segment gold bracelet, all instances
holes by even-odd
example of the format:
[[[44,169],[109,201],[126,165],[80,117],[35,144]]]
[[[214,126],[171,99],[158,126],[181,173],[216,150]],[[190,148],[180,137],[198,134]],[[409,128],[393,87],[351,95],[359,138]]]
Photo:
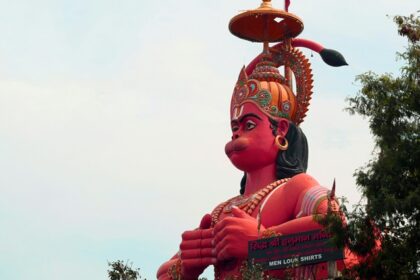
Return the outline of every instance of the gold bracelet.
[[[266,229],[266,230],[262,232],[261,236],[264,238],[269,238],[279,236],[282,234],[276,232],[275,230],[271,229]]]
[[[171,280],[182,280],[182,263],[181,259],[178,259],[168,270],[168,275]]]

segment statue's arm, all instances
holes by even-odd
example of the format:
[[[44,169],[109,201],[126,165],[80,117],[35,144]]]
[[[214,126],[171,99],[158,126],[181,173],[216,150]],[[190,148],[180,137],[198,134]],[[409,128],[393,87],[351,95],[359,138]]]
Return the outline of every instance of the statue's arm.
[[[158,280],[169,280],[171,279],[168,273],[171,267],[175,267],[178,261],[179,261],[178,254],[177,254],[174,256],[169,260],[161,265],[158,270],[156,276]]]
[[[276,232],[284,235],[288,234],[292,234],[300,232],[320,229],[323,227],[314,219],[314,215],[325,215],[328,210],[328,200],[329,190],[322,186],[317,185],[303,190],[297,200],[291,219],[278,225],[268,227],[267,230]],[[330,200],[330,206],[334,211],[338,211],[338,203],[334,200]]]
[[[161,265],[157,273],[157,278],[160,280],[167,280],[172,279],[171,274],[175,274],[176,279],[179,277],[186,280],[193,279],[197,279],[198,277],[204,270],[208,266],[215,263],[215,260],[213,256],[213,231],[210,227],[211,223],[211,216],[207,214],[203,217],[199,228],[191,231],[187,231],[182,234],[182,241],[180,245],[180,251],[168,261]]]
[[[157,275],[157,280],[170,280],[175,279],[192,280],[196,280],[202,274],[204,270],[208,265],[213,264],[213,262],[205,264],[203,261],[190,259],[186,261],[182,261],[181,256],[177,254],[166,262],[162,264],[158,270]]]
[[[265,235],[269,235],[270,232],[285,235],[308,231],[320,229],[322,228],[322,226],[314,220],[313,216],[307,216],[305,217],[298,218],[287,222],[280,225],[274,226],[266,229],[267,234]]]
[[[292,219],[283,223],[277,225],[266,227],[262,224],[259,224],[257,219],[248,215],[243,211],[236,207],[232,207],[232,216],[225,218],[216,225],[214,229],[214,240],[216,257],[220,261],[226,260],[231,258],[246,259],[248,252],[248,241],[257,239],[261,237],[261,235],[282,234],[291,234],[306,231],[320,229],[323,227],[313,219],[313,215],[304,216]],[[321,203],[317,205],[317,214],[326,213],[327,205],[327,201],[321,201]],[[273,216],[276,213],[273,208]]]

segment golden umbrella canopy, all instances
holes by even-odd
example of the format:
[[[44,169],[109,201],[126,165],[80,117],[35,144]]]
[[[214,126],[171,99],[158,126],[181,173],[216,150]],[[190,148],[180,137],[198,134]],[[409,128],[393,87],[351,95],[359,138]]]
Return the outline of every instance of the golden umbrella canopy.
[[[232,18],[229,24],[229,29],[232,34],[240,38],[254,42],[278,42],[293,38],[299,35],[302,31],[304,27],[301,19],[295,15],[284,10],[276,9],[272,8],[271,0],[263,0],[260,6],[256,9],[246,11],[239,14]]]

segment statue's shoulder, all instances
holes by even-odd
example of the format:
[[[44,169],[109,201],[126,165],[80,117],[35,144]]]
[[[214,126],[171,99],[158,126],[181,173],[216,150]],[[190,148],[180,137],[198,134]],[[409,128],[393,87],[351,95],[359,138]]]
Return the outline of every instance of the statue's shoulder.
[[[305,173],[301,173],[291,178],[285,183],[277,187],[268,198],[266,203],[270,209],[274,209],[280,207],[283,212],[286,208],[292,212],[302,195],[303,196],[307,191],[316,186],[319,186],[319,183],[311,176]]]
[[[307,216],[318,213],[320,210],[320,205],[328,199],[328,195],[330,190],[324,186],[320,185],[313,177],[307,174],[302,173],[292,178],[289,182],[291,183],[288,187],[292,190],[294,189],[298,190],[295,210],[294,211],[296,218]]]
[[[300,174],[293,176],[285,185],[285,190],[293,191],[298,193],[303,192],[313,187],[319,186],[319,184],[317,180],[310,175],[306,173],[300,173]]]

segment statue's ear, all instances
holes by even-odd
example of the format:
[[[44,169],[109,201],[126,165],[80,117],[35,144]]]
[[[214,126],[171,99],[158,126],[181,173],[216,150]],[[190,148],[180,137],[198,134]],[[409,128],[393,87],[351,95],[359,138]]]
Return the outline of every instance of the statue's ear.
[[[237,82],[237,85],[241,86],[245,85],[248,80],[248,76],[245,70],[245,66],[243,66],[239,74]]]
[[[279,135],[283,138],[285,137],[289,129],[289,120],[284,118],[280,118],[278,121],[277,130],[277,134]]]

